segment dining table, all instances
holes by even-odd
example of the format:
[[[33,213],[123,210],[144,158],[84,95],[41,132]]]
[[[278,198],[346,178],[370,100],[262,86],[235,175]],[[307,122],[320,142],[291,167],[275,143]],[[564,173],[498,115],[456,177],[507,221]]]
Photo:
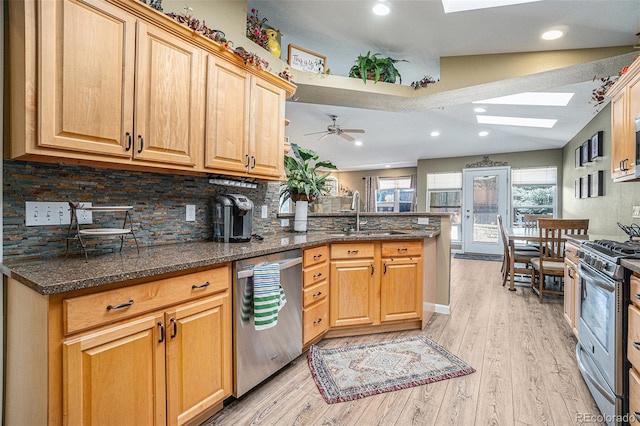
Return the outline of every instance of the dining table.
[[[515,285],[514,272],[515,267],[514,262],[516,241],[528,243],[532,242],[539,241],[539,228],[535,227],[508,227],[508,239],[510,255],[509,270],[510,281],[509,286],[509,291],[516,291]]]

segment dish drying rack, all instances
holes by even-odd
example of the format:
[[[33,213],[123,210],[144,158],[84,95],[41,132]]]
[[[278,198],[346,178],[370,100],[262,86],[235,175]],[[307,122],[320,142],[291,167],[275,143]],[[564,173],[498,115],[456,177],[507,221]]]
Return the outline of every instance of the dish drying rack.
[[[66,240],[66,248],[65,259],[68,255],[69,249],[69,241],[77,239],[83,249],[85,261],[88,261],[87,251],[86,247],[87,243],[86,239],[98,237],[119,237],[121,242],[120,249],[121,253],[124,243],[124,238],[129,235],[133,237],[136,247],[137,252],[139,255],[139,248],[133,228],[131,213],[133,210],[133,206],[86,206],[80,203],[69,201],[71,217]],[[104,213],[108,212],[119,213],[124,213],[123,223],[122,228],[87,228],[83,229],[78,219],[78,211],[86,211],[98,213]]]

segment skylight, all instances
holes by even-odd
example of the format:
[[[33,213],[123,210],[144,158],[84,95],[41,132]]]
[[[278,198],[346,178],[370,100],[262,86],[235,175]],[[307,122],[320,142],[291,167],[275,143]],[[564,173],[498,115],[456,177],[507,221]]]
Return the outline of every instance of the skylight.
[[[569,102],[575,93],[538,92],[524,92],[522,93],[500,97],[477,101],[472,102],[474,103],[491,104],[516,105],[543,106],[567,106]]]
[[[478,115],[476,117],[479,124],[492,124],[499,125],[518,126],[529,127],[548,128],[552,128],[558,120],[556,119],[546,119],[534,118],[514,117],[492,116]]]
[[[512,5],[539,1],[541,0],[442,0],[445,13],[450,13],[457,12],[480,9]]]

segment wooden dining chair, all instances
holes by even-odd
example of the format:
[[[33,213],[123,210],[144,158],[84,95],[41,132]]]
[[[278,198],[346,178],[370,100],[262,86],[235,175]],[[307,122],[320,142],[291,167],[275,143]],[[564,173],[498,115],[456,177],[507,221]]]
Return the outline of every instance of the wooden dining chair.
[[[545,277],[549,276],[564,277],[564,238],[568,235],[586,235],[588,230],[589,219],[538,219],[539,239],[539,245],[540,249],[538,257],[531,259],[533,270],[531,278],[532,289],[539,295],[539,301],[542,303],[543,293],[564,295],[562,282],[559,289],[552,289],[546,287]],[[536,276],[538,279],[538,285],[536,289]]]
[[[538,226],[538,219],[552,219],[553,217],[552,215],[542,214],[526,214],[524,215],[523,216],[523,227],[528,228],[537,228]]]
[[[504,252],[502,268],[502,285],[505,286],[506,282],[510,277],[510,274],[514,274],[514,281],[529,283],[529,281],[516,280],[515,274],[524,275],[531,275],[533,271],[531,265],[531,258],[537,254],[537,250],[533,247],[516,246],[514,253],[514,270],[510,271],[510,260],[511,254],[508,239],[508,233],[506,228],[503,223],[502,217],[501,215],[497,215],[501,238],[503,245],[503,252]],[[523,264],[525,266],[515,267],[519,264]]]

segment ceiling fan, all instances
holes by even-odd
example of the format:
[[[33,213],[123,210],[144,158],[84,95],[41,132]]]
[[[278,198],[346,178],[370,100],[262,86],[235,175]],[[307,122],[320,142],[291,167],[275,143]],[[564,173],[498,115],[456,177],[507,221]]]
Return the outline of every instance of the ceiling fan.
[[[342,129],[336,122],[338,116],[334,115],[329,115],[332,121],[332,124],[329,124],[326,131],[316,132],[306,134],[303,136],[326,133],[317,140],[321,141],[328,137],[332,135],[336,135],[341,137],[349,141],[353,141],[356,139],[347,133],[365,133],[364,129]]]

